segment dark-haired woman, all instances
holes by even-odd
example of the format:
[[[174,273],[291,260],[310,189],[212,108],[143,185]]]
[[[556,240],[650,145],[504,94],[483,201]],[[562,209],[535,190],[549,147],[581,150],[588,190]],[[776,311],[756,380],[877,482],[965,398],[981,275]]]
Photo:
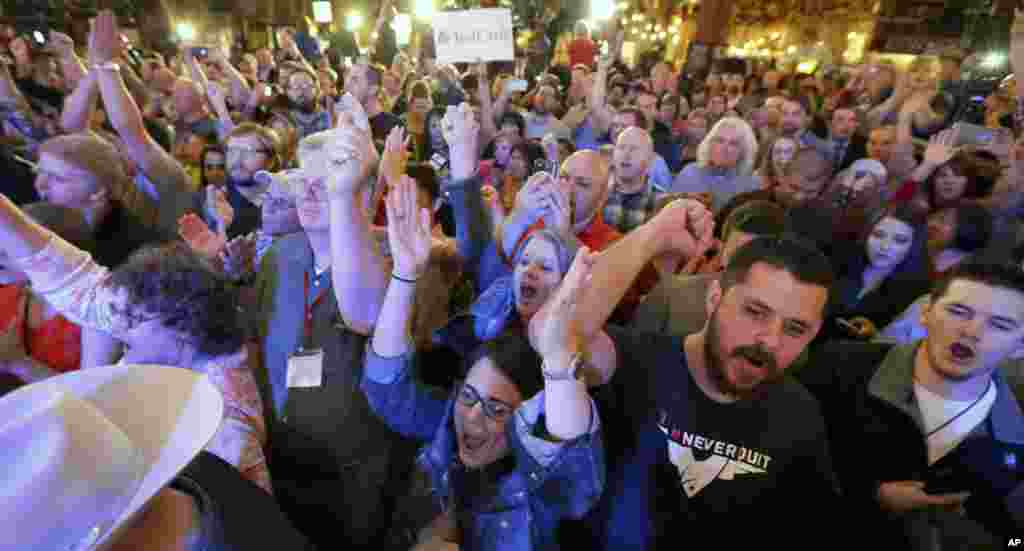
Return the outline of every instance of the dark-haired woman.
[[[918,297],[929,289],[929,267],[926,245],[927,233],[923,215],[911,208],[899,207],[879,213],[865,228],[864,234],[855,248],[832,256],[839,276],[830,293],[829,316],[818,342],[831,338],[871,339],[877,334],[877,329],[887,325]]]
[[[928,244],[929,254],[932,261],[932,278],[937,279],[972,255],[986,247],[992,235],[993,227],[993,217],[987,209],[977,204],[966,203],[954,208],[948,208],[933,212],[928,216]]]
[[[88,254],[36,223],[5,197],[0,198],[0,248],[30,280],[34,291],[67,318],[84,327],[106,332],[127,346],[123,362],[177,366],[206,374],[222,393],[226,412],[220,428],[206,449],[240,470],[242,475],[270,493],[272,489],[263,451],[266,435],[258,389],[248,365],[235,293],[227,280],[220,277],[182,242],[139,250],[113,271],[97,264]]]

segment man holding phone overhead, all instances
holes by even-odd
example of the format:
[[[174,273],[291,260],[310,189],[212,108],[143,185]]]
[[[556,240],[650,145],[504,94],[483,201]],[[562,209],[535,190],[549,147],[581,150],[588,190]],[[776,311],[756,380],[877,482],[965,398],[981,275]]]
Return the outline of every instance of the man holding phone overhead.
[[[928,333],[924,340],[903,346],[875,343],[831,343],[816,352],[797,377],[820,401],[827,426],[836,470],[854,518],[847,517],[863,537],[872,539],[861,543],[904,549],[962,549],[956,542],[1000,544],[1024,523],[1024,463],[1024,415],[998,367],[1006,360],[1024,354],[1024,272],[1016,265],[969,263],[959,267],[936,284],[920,318]]]

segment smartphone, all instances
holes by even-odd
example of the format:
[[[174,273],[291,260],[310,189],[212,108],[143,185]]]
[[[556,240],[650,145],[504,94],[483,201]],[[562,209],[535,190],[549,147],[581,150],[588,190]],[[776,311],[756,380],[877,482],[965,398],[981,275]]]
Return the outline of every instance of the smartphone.
[[[196,47],[192,49],[192,55],[198,59],[204,59],[208,57],[209,51],[208,47]]]
[[[524,79],[512,79],[506,82],[506,87],[509,92],[526,92],[528,88],[528,82]]]
[[[973,146],[986,146],[992,143],[994,139],[994,130],[980,125],[960,122],[953,125],[957,130],[957,141],[956,146],[962,146],[966,145]]]
[[[850,322],[846,320],[841,318],[837,318],[836,323],[845,329],[855,334],[859,334],[860,332],[859,328]]]
[[[43,32],[39,30],[35,30],[32,34],[35,41],[39,46],[45,45],[46,41],[46,37]]]
[[[436,153],[431,157],[430,162],[431,166],[433,167],[435,171],[439,171],[446,167],[448,163],[448,159],[439,153]]]
[[[266,84],[264,90],[264,95],[266,96],[270,96],[274,95],[274,89],[272,85],[268,84]]]

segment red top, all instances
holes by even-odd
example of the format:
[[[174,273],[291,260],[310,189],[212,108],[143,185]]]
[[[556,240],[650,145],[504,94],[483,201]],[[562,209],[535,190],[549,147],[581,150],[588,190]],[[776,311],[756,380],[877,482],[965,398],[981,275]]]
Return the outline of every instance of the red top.
[[[585,65],[592,68],[594,65],[594,61],[597,51],[597,47],[593,41],[588,38],[576,38],[568,45],[568,51],[570,63],[570,68],[578,64]]]
[[[893,195],[890,199],[890,202],[895,203],[904,203],[912,201],[918,192],[919,183],[911,179],[906,181]]]
[[[24,339],[25,350],[32,358],[61,373],[78,370],[81,356],[81,328],[59,314],[41,323],[39,327],[29,328]],[[8,330],[14,323],[21,332],[26,325],[24,318],[24,304],[21,298],[28,292],[24,287],[13,285],[0,286],[0,329]]]

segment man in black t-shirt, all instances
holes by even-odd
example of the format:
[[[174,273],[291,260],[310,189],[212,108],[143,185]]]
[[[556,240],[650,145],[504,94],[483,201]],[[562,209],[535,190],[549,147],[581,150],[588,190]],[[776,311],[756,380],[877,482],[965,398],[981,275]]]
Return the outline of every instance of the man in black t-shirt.
[[[835,513],[837,489],[825,438],[825,426],[817,403],[802,386],[784,373],[820,329],[833,276],[828,260],[812,246],[792,238],[758,238],[738,250],[720,280],[711,284],[706,301],[709,321],[700,332],[681,338],[608,330],[616,345],[617,366],[608,383],[595,392],[606,431],[608,478],[605,494],[587,521],[594,549],[655,549],[675,545],[698,530],[729,542],[726,548],[738,548],[743,542],[764,545],[778,537],[788,546],[810,544],[811,528],[827,524]],[[688,208],[672,206],[601,255],[590,288],[600,290],[599,297],[587,297],[582,307],[589,317],[604,319],[596,301],[615,303],[634,276],[655,255],[669,252],[658,242],[686,242],[699,225],[680,212]],[[795,518],[804,529],[793,531],[778,530]]]

